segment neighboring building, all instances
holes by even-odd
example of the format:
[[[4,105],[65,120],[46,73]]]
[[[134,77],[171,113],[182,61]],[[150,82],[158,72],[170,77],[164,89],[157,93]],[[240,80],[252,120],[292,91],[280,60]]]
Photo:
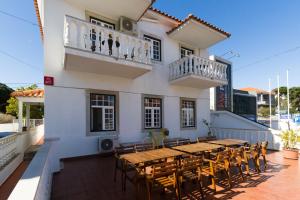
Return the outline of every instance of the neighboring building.
[[[257,98],[257,102],[258,108],[263,107],[268,107],[270,105],[269,102],[270,102],[269,97],[269,92],[265,91],[265,90],[249,87],[245,88],[241,88],[240,90],[248,92],[248,93],[256,96]],[[271,93],[271,103],[272,106],[276,106],[275,99],[275,94],[273,93]]]
[[[234,113],[247,118],[253,121],[257,121],[257,99],[255,95],[249,94],[249,92],[241,90],[238,90],[234,89],[233,92],[233,111]]]
[[[211,103],[210,104],[211,110],[218,111],[228,111],[232,112],[233,110],[233,97],[232,78],[232,63],[229,61],[220,57],[216,56],[210,56],[210,59],[215,61],[226,65],[227,66],[226,73],[227,84],[215,87],[210,89],[210,99]]]
[[[203,119],[210,121],[210,88],[227,85],[227,64],[217,59],[213,60],[209,59],[208,48],[228,38],[230,34],[191,14],[183,21],[151,7],[152,1],[148,0],[113,0],[109,1],[69,0],[53,0],[49,1],[35,0],[36,9],[40,24],[44,47],[45,81],[45,137],[58,140],[56,151],[59,158],[78,156],[99,153],[98,142],[104,139],[112,139],[115,145],[121,142],[131,142],[145,140],[149,131],[168,127],[171,137],[183,137],[193,139],[207,134],[207,130],[203,123]]]

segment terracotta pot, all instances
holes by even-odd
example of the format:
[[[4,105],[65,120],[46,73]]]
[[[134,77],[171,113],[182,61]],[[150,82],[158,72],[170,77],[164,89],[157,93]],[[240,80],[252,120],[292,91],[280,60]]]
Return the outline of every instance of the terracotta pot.
[[[296,160],[298,160],[299,154],[299,150],[297,149],[285,149],[284,148],[283,153],[284,158]]]

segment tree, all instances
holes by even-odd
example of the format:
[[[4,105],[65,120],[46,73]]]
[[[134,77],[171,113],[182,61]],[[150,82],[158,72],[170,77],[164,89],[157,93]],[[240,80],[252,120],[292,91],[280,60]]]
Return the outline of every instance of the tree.
[[[11,96],[7,102],[8,104],[6,107],[6,113],[15,116],[19,115],[18,114],[18,102],[16,98]],[[39,119],[43,118],[44,114],[44,106],[42,105],[31,105],[30,108],[30,118],[35,119]],[[36,89],[38,88],[36,84],[35,84],[28,87],[22,87],[17,89],[16,91],[20,91]],[[23,107],[23,116],[25,116],[26,106],[25,104]]]
[[[293,113],[299,113],[300,111],[300,87],[293,87],[289,89],[290,99],[289,97],[290,103],[290,112]],[[280,96],[280,106],[282,110],[287,110],[287,87],[281,87],[279,88]],[[277,94],[277,88],[276,88],[272,90],[272,91]],[[276,104],[278,102],[277,98],[276,100]]]
[[[290,99],[291,109],[291,113],[299,113],[300,111],[300,87],[292,87],[290,90]]]
[[[269,107],[259,107],[258,110],[258,116],[265,117],[269,117],[270,113],[270,111]],[[273,106],[271,109],[272,115],[276,114],[275,113],[275,109]]]
[[[5,108],[7,104],[7,100],[10,98],[10,94],[14,91],[13,89],[4,84],[0,83],[0,112],[5,113]]]
[[[17,116],[18,114],[18,102],[16,98],[14,97],[10,97],[7,101],[8,106],[7,104],[6,109],[6,114],[11,114],[9,115]]]

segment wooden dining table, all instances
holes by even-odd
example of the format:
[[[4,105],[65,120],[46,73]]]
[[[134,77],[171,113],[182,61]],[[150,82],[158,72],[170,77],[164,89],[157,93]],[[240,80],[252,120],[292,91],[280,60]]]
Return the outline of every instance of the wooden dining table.
[[[209,141],[206,143],[215,144],[221,145],[226,147],[237,146],[244,145],[248,143],[248,141],[236,139],[219,139],[221,140],[217,140]]]
[[[184,145],[173,147],[171,148],[182,152],[190,153],[191,154],[203,152],[208,151],[216,150],[221,148],[225,148],[223,146],[216,144],[205,143],[199,142],[201,143],[197,143]]]
[[[135,165],[142,163],[150,162],[152,161],[169,158],[183,155],[186,153],[179,151],[178,151],[174,149],[166,148],[159,148],[161,149],[157,149],[145,151],[141,152],[124,154],[120,156],[120,159],[125,160],[125,161]]]

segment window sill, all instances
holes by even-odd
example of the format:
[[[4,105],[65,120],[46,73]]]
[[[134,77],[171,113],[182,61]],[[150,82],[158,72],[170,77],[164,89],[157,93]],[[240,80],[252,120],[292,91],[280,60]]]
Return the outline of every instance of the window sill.
[[[86,136],[90,137],[91,136],[96,136],[105,137],[118,138],[119,134],[119,132],[117,131],[102,131],[100,132],[87,132]]]
[[[197,130],[197,129],[196,125],[195,127],[182,127],[179,129],[183,131],[188,130]]]

